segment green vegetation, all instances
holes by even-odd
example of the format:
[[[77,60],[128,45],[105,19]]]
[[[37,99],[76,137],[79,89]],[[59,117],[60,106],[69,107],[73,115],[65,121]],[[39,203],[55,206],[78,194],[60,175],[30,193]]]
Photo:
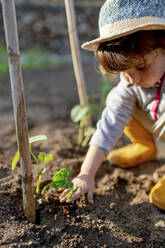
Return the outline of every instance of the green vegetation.
[[[44,187],[41,193],[43,195],[47,189],[51,186],[54,188],[52,189],[69,189],[73,187],[73,183],[72,182],[67,180],[68,178],[71,174],[70,170],[68,168],[65,168],[61,169],[55,173],[51,182]]]
[[[35,161],[36,163],[38,175],[37,173],[37,179],[36,194],[40,195],[40,188],[41,180],[43,175],[46,171],[46,164],[53,159],[53,155],[44,153],[45,152],[40,152],[38,156],[38,159],[37,157],[31,150],[31,144],[37,141],[46,140],[47,138],[47,137],[43,135],[40,135],[36,136],[29,138],[30,150],[31,155]],[[14,170],[19,160],[19,152],[18,150],[14,157],[12,161],[12,166],[11,164],[12,170]],[[39,164],[39,160],[43,163],[41,164],[40,162]]]
[[[113,86],[112,82],[111,82],[110,78],[104,77],[102,77],[100,83],[100,87],[99,92],[93,95],[89,98],[89,107],[78,105],[74,106],[71,110],[71,118],[72,122],[76,124],[78,123],[77,128],[78,126],[78,145],[82,147],[86,147],[95,131],[94,127],[85,125],[86,118],[90,115],[95,124],[100,118],[102,112],[105,106],[106,98],[109,92],[112,90]]]
[[[46,164],[53,159],[53,155],[51,154],[47,154],[43,152],[40,152],[38,156],[38,158],[31,152],[32,155],[36,162],[38,172],[37,183],[36,190],[36,194],[38,194],[39,196],[40,192],[40,188],[41,180],[43,175],[46,171]],[[39,161],[39,160],[42,162],[41,164]]]
[[[6,47],[5,47],[1,45],[0,46],[0,75],[3,75],[7,73],[8,71],[8,63],[7,52]]]
[[[41,180],[43,175],[46,171],[47,170],[46,165],[48,162],[52,161],[53,157],[53,155],[51,154],[47,154],[43,152],[40,152],[38,156],[38,158],[31,150],[31,144],[37,141],[45,140],[48,138],[44,135],[40,135],[32,137],[29,138],[30,150],[31,155],[36,163],[38,175],[37,173],[37,184],[35,192],[38,195],[40,195],[40,188]],[[44,187],[41,192],[41,195],[43,195],[47,189],[51,186],[54,189],[70,189],[74,186],[73,183],[67,180],[68,178],[71,174],[70,170],[66,168],[63,168],[55,173],[51,182]],[[12,170],[14,170],[19,160],[19,151],[17,151],[12,161],[11,168],[12,166]],[[67,195],[67,200],[69,200],[72,195],[78,188],[69,191]]]
[[[21,53],[21,65],[23,70],[41,69],[45,68],[61,66],[59,65],[66,63],[71,63],[72,61],[71,56],[61,56],[53,54],[44,49],[40,47],[34,47],[36,48],[26,50]],[[0,45],[0,75],[3,75],[8,73],[8,60],[6,47],[2,45]]]
[[[90,126],[86,126],[85,123],[86,118],[91,114],[91,109],[89,107],[80,105],[77,105],[73,107],[71,111],[71,120],[75,123],[79,123],[78,128],[78,145],[83,146],[81,147],[86,147],[89,141],[95,130],[95,129]]]

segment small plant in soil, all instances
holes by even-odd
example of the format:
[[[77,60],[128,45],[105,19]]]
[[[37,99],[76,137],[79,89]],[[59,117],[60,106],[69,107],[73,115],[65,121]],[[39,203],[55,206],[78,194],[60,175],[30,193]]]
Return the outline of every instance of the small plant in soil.
[[[83,146],[81,147],[86,147],[88,144],[90,140],[90,139],[95,131],[95,129],[94,128],[90,126],[86,126],[85,123],[86,118],[91,114],[91,109],[89,107],[81,105],[77,105],[73,107],[71,111],[71,119],[73,122],[74,123],[79,123],[78,128],[78,145]]]
[[[71,173],[69,169],[67,168],[63,168],[61,169],[54,174],[52,181],[43,188],[41,194],[44,195],[45,191],[50,187],[51,187],[55,190],[62,189],[60,188],[65,189],[69,189],[73,187],[73,183],[69,181],[68,182],[68,177],[70,177]],[[73,192],[72,193],[72,189],[68,194],[68,200],[71,196]]]
[[[44,152],[40,152],[38,156],[38,158],[34,155],[35,154],[31,152],[31,154],[35,161],[36,162],[38,174],[37,179],[36,194],[38,194],[39,196],[40,192],[40,188],[41,180],[43,175],[46,171],[46,164],[53,159],[53,155],[51,154],[47,154]],[[39,161],[39,160],[43,162],[41,164]]]
[[[37,168],[37,184],[35,192],[38,195],[40,195],[40,186],[42,178],[42,177],[46,171],[46,166],[48,162],[52,161],[53,157],[53,155],[51,154],[47,154],[44,152],[40,152],[38,156],[38,157],[33,153],[31,149],[31,145],[32,143],[38,141],[45,140],[48,138],[44,135],[39,135],[37,136],[31,137],[29,138],[30,150],[31,155],[33,158],[36,164]],[[54,189],[58,189],[62,188],[65,189],[69,189],[73,187],[73,183],[69,181],[68,182],[68,178],[71,174],[70,170],[66,168],[63,168],[55,173],[51,182],[44,187],[41,192],[41,195],[44,195],[45,191],[51,186]],[[17,151],[12,161],[12,166],[11,164],[12,170],[14,170],[19,160],[19,151]],[[67,200],[69,200],[71,196],[75,191],[76,193],[77,187],[76,189],[69,191],[69,193],[67,195]]]

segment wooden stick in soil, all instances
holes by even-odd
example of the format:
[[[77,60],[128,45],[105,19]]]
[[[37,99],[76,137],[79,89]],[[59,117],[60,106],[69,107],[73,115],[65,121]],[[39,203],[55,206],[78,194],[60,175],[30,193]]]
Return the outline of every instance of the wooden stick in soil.
[[[79,47],[78,37],[76,27],[75,14],[73,2],[72,0],[65,0],[66,15],[67,17],[68,28],[70,43],[72,55],[72,57],[74,69],[77,85],[79,95],[80,103],[81,105],[88,106],[88,99],[85,82],[84,79],[82,66],[80,54]],[[91,119],[89,116],[87,119],[87,125],[91,126]]]
[[[35,213],[35,204],[33,188],[33,181],[31,160],[29,146],[27,121],[24,94],[22,75],[20,61],[19,48],[17,28],[15,8],[15,4],[14,0],[2,0],[2,6],[3,16],[5,31],[6,40],[8,53],[9,67],[11,86],[14,112],[14,116],[16,129],[17,143],[19,151],[20,159],[20,164],[22,172],[22,187],[23,201],[24,213],[26,217],[30,222],[35,223],[36,216]]]

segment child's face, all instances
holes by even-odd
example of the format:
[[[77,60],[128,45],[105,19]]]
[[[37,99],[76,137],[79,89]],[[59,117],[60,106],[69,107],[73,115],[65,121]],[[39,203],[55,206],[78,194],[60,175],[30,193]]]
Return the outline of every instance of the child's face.
[[[137,66],[128,69],[122,72],[122,74],[129,84],[131,84],[139,86],[146,88],[152,87],[155,83],[159,81],[165,72],[165,51],[162,49],[157,49],[147,54],[145,58],[146,62],[146,65],[144,62],[142,58],[139,58],[137,62]]]

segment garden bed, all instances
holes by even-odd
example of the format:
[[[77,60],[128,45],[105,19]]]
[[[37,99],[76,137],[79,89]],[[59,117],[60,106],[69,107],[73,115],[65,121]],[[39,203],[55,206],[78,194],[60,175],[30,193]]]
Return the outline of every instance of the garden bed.
[[[0,81],[1,94],[0,149],[0,247],[4,248],[15,247],[56,247],[60,248],[71,247],[89,247],[93,248],[108,247],[135,248],[133,247],[156,248],[165,247],[165,237],[164,233],[165,223],[165,213],[159,210],[148,202],[148,194],[151,188],[165,172],[165,165],[163,161],[152,161],[141,165],[135,168],[128,170],[118,168],[105,161],[97,173],[95,195],[94,194],[95,205],[88,204],[84,196],[73,204],[69,204],[69,215],[65,214],[64,204],[60,204],[58,198],[59,194],[49,189],[42,199],[36,198],[37,216],[37,224],[28,223],[24,216],[22,208],[22,201],[20,167],[17,167],[15,171],[11,171],[11,161],[16,149],[16,139],[13,119],[9,80],[7,76],[3,76]],[[65,167],[69,168],[72,172],[72,178],[78,173],[87,149],[83,149],[77,146],[77,130],[70,120],[69,115],[70,110],[78,101],[78,99],[72,65],[67,64],[57,68],[48,69],[40,71],[36,70],[24,72],[24,81],[26,100],[28,104],[27,110],[28,114],[29,130],[29,136],[43,134],[47,136],[48,140],[36,143],[32,147],[35,154],[43,151],[54,155],[54,159],[48,166],[47,172],[43,177],[41,188],[51,180],[54,173],[58,170]],[[85,73],[85,77],[88,82],[88,92],[92,93],[94,89],[98,89],[99,80],[98,76],[90,64],[84,65]],[[127,144],[128,140],[123,136],[116,146]],[[36,169],[34,164],[33,170],[34,172],[34,183],[36,178]]]

